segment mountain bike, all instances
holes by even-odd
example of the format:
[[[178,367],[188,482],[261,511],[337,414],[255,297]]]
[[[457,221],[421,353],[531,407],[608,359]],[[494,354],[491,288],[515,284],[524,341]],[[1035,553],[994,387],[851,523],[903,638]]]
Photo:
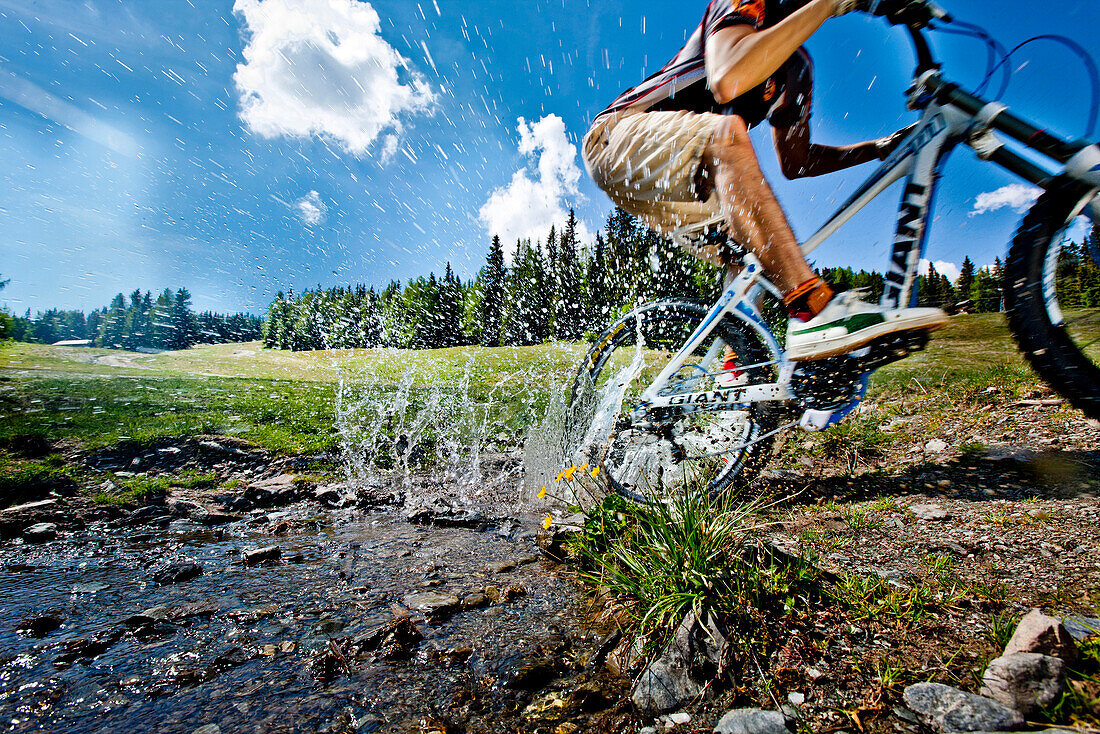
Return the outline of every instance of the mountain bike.
[[[613,490],[635,500],[650,501],[688,483],[702,483],[714,495],[736,482],[747,484],[766,466],[778,435],[797,426],[810,431],[823,431],[851,414],[861,402],[873,371],[925,347],[927,332],[905,332],[883,338],[849,354],[808,362],[790,361],[779,338],[787,321],[779,289],[769,281],[756,258],[728,237],[721,216],[672,233],[678,243],[727,246],[742,266],[713,305],[679,299],[661,300],[638,307],[609,326],[592,345],[581,364],[572,391],[572,405],[584,414],[581,451],[592,466],[600,466]],[[925,33],[957,22],[929,1],[913,0],[904,18],[890,21],[905,28],[918,61],[906,101],[921,117],[892,153],[802,247],[803,254],[812,252],[873,199],[904,178],[904,189],[881,301],[883,305],[915,304],[919,263],[926,243],[931,210],[943,161],[956,146],[969,145],[980,160],[996,164],[1044,190],[1021,224],[1008,252],[1003,293],[1011,333],[1034,370],[1076,407],[1100,419],[1100,308],[1084,308],[1061,297],[1060,270],[1068,234],[1100,220],[1100,146],[1088,140],[1066,141],[1011,113],[1005,104],[980,98],[944,78]],[[1100,266],[1100,254],[1088,253]]]

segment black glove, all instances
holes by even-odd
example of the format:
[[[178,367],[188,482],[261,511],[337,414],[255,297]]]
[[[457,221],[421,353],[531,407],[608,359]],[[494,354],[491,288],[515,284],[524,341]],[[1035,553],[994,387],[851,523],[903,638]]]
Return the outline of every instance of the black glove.
[[[906,25],[918,28],[922,28],[928,25],[935,17],[932,7],[922,0],[860,0],[860,9],[877,16],[885,17],[892,25]]]

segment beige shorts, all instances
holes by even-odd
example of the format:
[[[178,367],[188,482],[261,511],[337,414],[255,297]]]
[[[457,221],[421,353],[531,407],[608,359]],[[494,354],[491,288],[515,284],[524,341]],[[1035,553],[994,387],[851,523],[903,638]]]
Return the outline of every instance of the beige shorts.
[[[704,152],[725,119],[717,114],[676,111],[628,112],[606,115],[597,121],[583,139],[582,153],[588,173],[614,203],[637,217],[654,230],[667,234],[682,227],[700,224],[721,217],[720,203],[713,192],[702,202],[697,195],[696,179],[701,167]],[[678,243],[693,254],[715,264],[721,262],[716,253],[703,251],[677,238]]]

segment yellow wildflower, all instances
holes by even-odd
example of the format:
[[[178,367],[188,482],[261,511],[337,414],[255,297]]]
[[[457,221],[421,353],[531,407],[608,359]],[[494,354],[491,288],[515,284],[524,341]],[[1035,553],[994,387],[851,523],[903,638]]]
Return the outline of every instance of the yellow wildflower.
[[[564,477],[567,481],[571,481],[574,473],[577,469],[576,464],[567,469],[564,473]]]
[[[543,522],[544,529],[548,529],[553,523],[553,517],[548,513]]]
[[[547,487],[543,485],[537,495],[537,499],[542,499],[546,496],[547,492]]]
[[[601,467],[597,466],[592,469],[590,476],[594,478],[599,474],[600,468]]]

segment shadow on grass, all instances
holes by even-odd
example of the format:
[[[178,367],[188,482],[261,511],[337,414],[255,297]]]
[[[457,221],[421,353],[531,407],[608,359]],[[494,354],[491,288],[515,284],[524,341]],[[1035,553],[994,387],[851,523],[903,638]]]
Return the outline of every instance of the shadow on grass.
[[[851,476],[815,476],[788,471],[763,479],[759,483],[760,492],[782,499],[789,498],[789,505],[810,505],[829,500],[855,502],[877,498],[921,494],[936,497],[974,501],[1006,499],[1017,500],[1032,498],[1065,499],[1100,496],[1100,450],[1094,451],[1050,451],[1039,453],[1018,453],[1010,456],[968,455],[940,462],[928,461],[908,467],[901,473],[878,471]]]

